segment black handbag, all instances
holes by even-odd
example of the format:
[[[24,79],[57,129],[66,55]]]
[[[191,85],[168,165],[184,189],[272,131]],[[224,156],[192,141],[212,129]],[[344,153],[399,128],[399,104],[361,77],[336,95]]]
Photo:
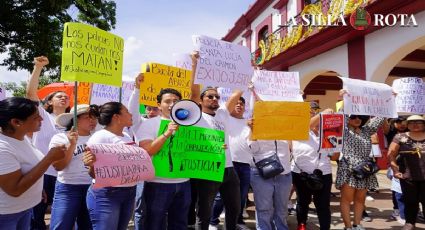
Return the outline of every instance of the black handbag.
[[[379,171],[379,168],[377,164],[374,159],[370,159],[361,163],[355,167],[349,167],[351,168],[351,172],[354,177],[358,179],[365,179],[373,175]],[[348,165],[348,161],[344,158],[344,159]]]
[[[278,175],[284,171],[284,169],[278,157],[277,152],[277,142],[275,139],[275,153],[271,156],[263,159],[255,163],[255,159],[253,159],[256,166],[258,170],[260,175],[265,179],[268,179]]]

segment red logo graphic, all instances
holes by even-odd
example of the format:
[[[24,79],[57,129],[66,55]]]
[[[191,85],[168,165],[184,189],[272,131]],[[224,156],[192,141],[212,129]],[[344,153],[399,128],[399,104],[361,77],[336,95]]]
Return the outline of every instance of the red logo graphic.
[[[370,14],[364,9],[365,8],[359,7],[351,14],[350,19],[350,23],[353,28],[357,30],[366,30],[371,23],[371,18]]]

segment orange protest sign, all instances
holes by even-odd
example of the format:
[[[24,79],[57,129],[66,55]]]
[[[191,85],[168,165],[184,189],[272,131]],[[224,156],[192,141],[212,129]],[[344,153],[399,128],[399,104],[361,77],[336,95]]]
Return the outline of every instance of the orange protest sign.
[[[254,104],[254,113],[253,117],[254,121],[252,139],[267,140],[307,140],[308,136],[310,119],[310,107],[308,102],[287,102],[265,101],[259,101]]]
[[[79,82],[77,90],[77,104],[90,104],[91,87],[92,85],[91,83],[83,82]]]

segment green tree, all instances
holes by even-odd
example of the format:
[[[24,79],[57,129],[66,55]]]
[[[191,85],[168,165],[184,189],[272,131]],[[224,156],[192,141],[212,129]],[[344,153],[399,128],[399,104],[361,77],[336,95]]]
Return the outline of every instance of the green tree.
[[[31,71],[33,67],[31,60],[37,56],[43,55],[48,57],[50,62],[46,70],[47,79],[48,83],[59,81],[61,57],[62,35],[64,23],[74,21],[84,22],[90,24],[107,31],[115,27],[116,20],[115,15],[116,5],[114,1],[106,0],[29,0],[25,1],[7,0],[2,0],[0,8],[0,53],[7,53],[7,56],[0,65],[8,66],[8,70],[14,71],[21,69]]]

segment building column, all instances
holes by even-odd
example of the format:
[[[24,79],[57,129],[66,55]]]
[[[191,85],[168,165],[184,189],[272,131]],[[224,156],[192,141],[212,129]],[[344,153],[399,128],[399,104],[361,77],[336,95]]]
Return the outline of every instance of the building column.
[[[359,79],[362,80],[366,80],[366,72],[365,51],[365,41],[364,37],[360,37],[353,40],[352,40],[347,43],[348,51],[348,66],[349,78]]]

